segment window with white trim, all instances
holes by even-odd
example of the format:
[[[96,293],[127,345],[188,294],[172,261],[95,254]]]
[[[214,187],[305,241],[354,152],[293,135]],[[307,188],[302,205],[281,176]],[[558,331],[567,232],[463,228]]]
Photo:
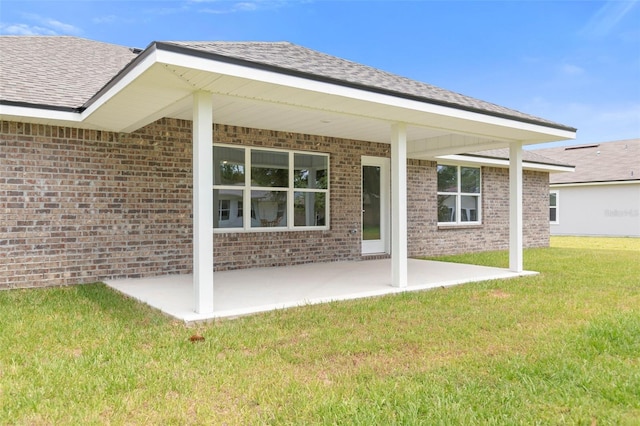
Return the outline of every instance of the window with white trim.
[[[213,190],[214,206],[218,209],[214,214],[214,229],[227,231],[234,230],[303,229],[328,229],[329,158],[326,154],[221,145],[213,146]]]
[[[437,205],[438,223],[445,225],[468,224],[477,224],[481,222],[481,169],[477,167],[438,164],[437,169]]]
[[[555,190],[550,191],[549,205],[549,209],[550,223],[553,224],[559,224],[559,191]]]

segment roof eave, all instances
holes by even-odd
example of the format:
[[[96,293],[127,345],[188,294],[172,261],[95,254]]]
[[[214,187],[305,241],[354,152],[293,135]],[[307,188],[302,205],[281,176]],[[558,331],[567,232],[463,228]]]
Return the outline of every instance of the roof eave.
[[[550,186],[554,187],[571,186],[591,186],[614,185],[639,184],[640,184],[640,179],[624,179],[622,180],[608,180],[592,181],[570,182],[551,182]]]
[[[528,119],[516,116],[453,103],[431,98],[423,97],[382,88],[310,73],[229,56],[214,53],[164,42],[153,42],[145,51],[152,47],[160,50],[228,63],[242,66],[306,79],[385,95],[466,111],[530,124],[538,125],[554,129],[576,133],[578,128],[549,122],[542,120]]]

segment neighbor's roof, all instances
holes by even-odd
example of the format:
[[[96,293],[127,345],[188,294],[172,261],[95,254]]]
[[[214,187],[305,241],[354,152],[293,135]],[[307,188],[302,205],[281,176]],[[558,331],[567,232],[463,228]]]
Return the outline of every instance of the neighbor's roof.
[[[575,165],[575,173],[551,174],[550,184],[585,183],[630,181],[640,181],[640,139],[626,140],[585,145],[567,146],[535,150],[537,154],[570,164]]]
[[[80,109],[129,63],[136,58],[140,50],[70,36],[2,36],[0,40],[0,103],[11,104],[37,104],[55,108]],[[429,103],[570,131],[574,128],[450,91],[286,42],[157,42],[150,45],[146,50],[157,49],[171,50],[190,55],[238,63],[245,66],[266,69],[285,74],[293,74],[298,76]]]

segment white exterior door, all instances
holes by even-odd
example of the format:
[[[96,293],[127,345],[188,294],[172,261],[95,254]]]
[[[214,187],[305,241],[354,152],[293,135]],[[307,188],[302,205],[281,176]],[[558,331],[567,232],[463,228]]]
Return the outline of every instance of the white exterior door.
[[[389,176],[389,158],[362,156],[362,230],[362,254],[389,253],[389,189],[390,185]]]

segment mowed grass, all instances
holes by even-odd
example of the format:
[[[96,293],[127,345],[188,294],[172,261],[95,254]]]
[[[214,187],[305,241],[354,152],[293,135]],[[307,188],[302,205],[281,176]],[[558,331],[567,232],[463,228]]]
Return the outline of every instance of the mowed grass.
[[[188,327],[119,295],[100,284],[38,290],[0,291],[0,424],[242,424],[407,424],[533,424],[640,425],[640,239],[570,239],[552,238],[552,248],[525,250],[525,268],[542,272],[538,276],[346,302],[311,306]],[[506,252],[447,257],[452,261],[504,266],[508,262]],[[191,344],[189,336],[200,333],[206,340]]]

